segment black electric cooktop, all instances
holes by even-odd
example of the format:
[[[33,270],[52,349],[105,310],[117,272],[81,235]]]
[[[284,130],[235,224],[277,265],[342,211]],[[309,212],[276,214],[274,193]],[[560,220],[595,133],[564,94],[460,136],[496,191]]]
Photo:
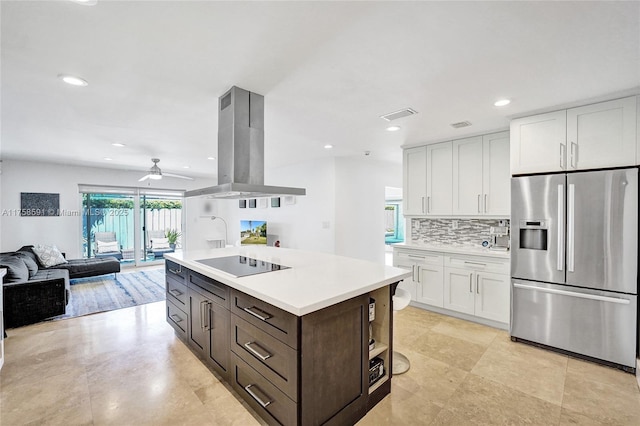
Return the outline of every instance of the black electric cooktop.
[[[290,267],[260,260],[245,256],[236,255],[226,257],[212,258],[196,260],[198,262],[213,268],[230,274],[236,277],[240,277],[281,270],[290,269]]]

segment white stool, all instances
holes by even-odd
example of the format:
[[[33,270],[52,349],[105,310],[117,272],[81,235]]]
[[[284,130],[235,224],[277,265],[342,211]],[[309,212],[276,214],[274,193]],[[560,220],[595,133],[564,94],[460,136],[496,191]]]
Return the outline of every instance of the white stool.
[[[411,300],[411,294],[407,291],[397,286],[393,299],[394,325],[396,321],[396,312],[401,310],[407,307]],[[410,363],[407,357],[399,352],[393,351],[393,359],[392,372],[394,375],[406,373],[410,367]]]

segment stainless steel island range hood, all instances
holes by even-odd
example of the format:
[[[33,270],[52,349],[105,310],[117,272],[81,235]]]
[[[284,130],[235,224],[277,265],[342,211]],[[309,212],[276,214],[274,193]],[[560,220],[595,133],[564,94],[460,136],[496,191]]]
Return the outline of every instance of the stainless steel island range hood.
[[[223,199],[236,199],[292,195],[301,196],[306,195],[306,190],[302,188],[271,186],[264,185],[264,97],[235,86],[219,98],[218,149],[218,185],[186,192],[185,197],[206,196]]]

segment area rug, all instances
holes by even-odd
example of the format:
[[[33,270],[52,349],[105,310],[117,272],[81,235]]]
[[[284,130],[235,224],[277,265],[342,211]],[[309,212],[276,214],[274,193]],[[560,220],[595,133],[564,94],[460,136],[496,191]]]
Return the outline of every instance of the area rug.
[[[70,280],[70,299],[65,314],[51,318],[50,320],[58,320],[76,317],[165,300],[165,274],[164,269],[155,269],[142,271],[119,273],[106,275],[94,277]]]

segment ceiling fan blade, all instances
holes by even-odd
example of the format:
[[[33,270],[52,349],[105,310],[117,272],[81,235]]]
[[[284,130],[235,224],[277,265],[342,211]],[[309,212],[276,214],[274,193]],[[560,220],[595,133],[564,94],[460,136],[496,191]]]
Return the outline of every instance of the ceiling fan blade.
[[[141,182],[148,179],[148,178],[152,175],[148,174],[144,176],[140,179],[139,178],[139,182]]]
[[[178,178],[183,179],[190,180],[194,180],[193,178],[185,176],[168,173],[164,173],[163,171],[163,176]]]

